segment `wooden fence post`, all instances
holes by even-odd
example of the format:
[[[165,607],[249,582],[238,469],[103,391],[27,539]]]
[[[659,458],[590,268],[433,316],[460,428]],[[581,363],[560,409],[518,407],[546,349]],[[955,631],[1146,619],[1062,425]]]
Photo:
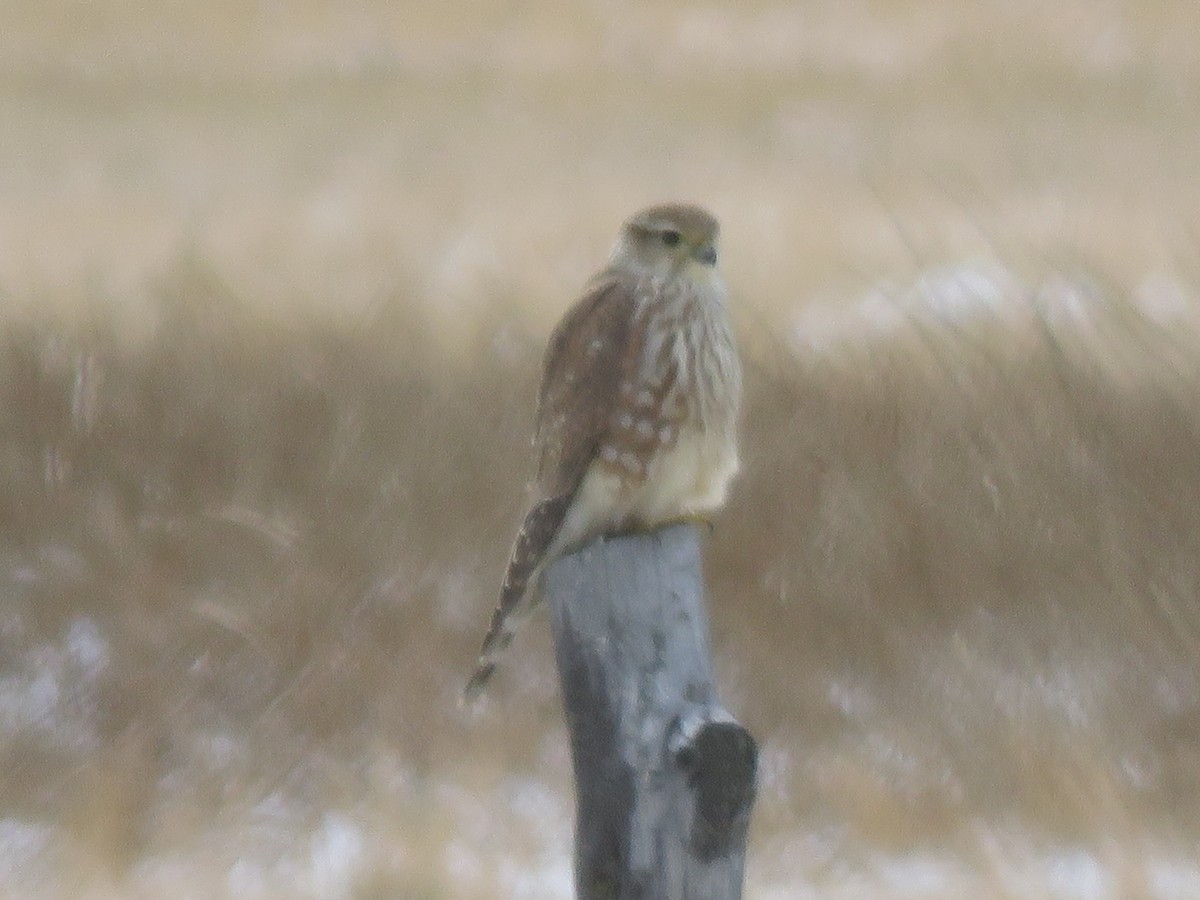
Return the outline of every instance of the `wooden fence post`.
[[[599,539],[550,566],[542,587],[552,615],[558,666],[573,756],[577,801],[575,876],[578,900],[734,900],[741,897],[747,826],[755,791],[757,744],[721,705],[714,688],[703,587],[698,529],[693,525],[674,525],[652,533]]]

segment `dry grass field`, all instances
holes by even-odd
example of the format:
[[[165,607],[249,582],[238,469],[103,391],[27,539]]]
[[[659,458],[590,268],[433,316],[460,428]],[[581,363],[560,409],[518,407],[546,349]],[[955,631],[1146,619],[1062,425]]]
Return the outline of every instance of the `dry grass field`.
[[[0,896],[18,898],[562,898],[571,895],[570,769],[545,618],[532,622],[482,710],[462,713],[455,702],[488,616],[522,502],[538,362],[546,332],[635,207],[671,197],[708,204],[725,223],[725,265],[748,370],[744,473],[706,551],[714,638],[726,701],[764,745],[748,867],[747,898],[1200,898],[1200,41],[1200,5],[1184,2],[769,2],[387,3],[12,0],[0,10]]]

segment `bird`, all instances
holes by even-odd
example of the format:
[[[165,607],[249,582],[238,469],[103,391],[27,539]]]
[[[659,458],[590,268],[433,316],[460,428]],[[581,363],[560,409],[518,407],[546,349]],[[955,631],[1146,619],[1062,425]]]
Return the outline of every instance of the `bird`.
[[[728,291],[717,267],[719,224],[708,210],[686,203],[663,203],[642,210],[623,222],[605,267],[592,277],[553,331],[544,354],[533,441],[537,461],[532,500],[512,548],[496,608],[461,700],[466,704],[481,695],[522,619],[537,605],[541,574],[557,559],[604,535],[651,530],[679,521],[711,522],[739,468],[737,429],[742,390],[742,371],[730,317]]]

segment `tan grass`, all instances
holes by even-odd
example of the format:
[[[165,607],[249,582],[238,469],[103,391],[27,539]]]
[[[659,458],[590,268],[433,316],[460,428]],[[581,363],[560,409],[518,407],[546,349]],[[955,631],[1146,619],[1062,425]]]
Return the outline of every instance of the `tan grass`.
[[[711,204],[726,224],[726,266],[748,364],[744,476],[709,546],[708,573],[723,686],[766,750],[750,863],[751,897],[1048,896],[1066,875],[1119,896],[1175,896],[1200,832],[1200,682],[1195,663],[1200,625],[1200,324],[1194,94],[1200,77],[1194,5],[924,4],[593,5],[583,17],[554,5],[356,6],[176,3],[158,12],[112,1],[79,5],[8,4],[0,33],[0,743],[0,889],[18,896],[167,896],[189,883],[206,896],[556,897],[569,879],[569,772],[546,631],[530,628],[482,715],[463,717],[453,704],[485,620],[520,507],[540,345],[554,317],[600,258],[617,222],[641,202],[679,196]]]

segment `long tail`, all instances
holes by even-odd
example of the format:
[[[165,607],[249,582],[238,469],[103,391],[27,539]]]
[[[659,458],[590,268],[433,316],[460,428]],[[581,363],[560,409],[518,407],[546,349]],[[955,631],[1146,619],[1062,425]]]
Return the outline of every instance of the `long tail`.
[[[572,496],[568,494],[545,499],[536,504],[527,515],[514,545],[500,593],[500,598],[481,648],[475,668],[463,692],[462,701],[468,703],[480,695],[494,672],[500,655],[509,646],[524,615],[534,607],[532,600],[537,590],[536,580],[545,564],[551,562],[546,556],[569,509]]]

